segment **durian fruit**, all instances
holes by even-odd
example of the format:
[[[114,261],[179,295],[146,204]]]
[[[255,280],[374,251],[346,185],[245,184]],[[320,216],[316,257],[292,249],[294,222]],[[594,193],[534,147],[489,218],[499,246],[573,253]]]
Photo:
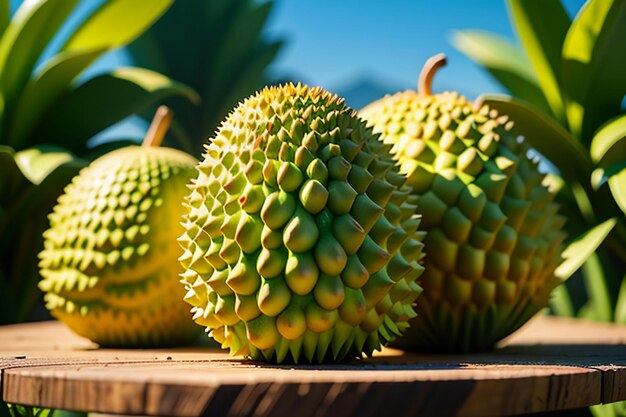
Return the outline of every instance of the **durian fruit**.
[[[196,159],[178,150],[158,147],[172,117],[167,108],[160,108],[142,146],[130,146],[113,151],[94,161],[74,178],[50,215],[50,227],[44,234],[44,249],[40,254],[41,280],[38,287],[45,292],[44,300],[51,313],[80,335],[88,338],[102,346],[117,347],[152,347],[189,343],[197,337],[196,327],[190,319],[188,307],[182,300],[184,294],[178,282],[181,269],[178,262],[179,248],[176,239],[183,230],[179,223],[184,211],[183,201],[187,192],[186,184],[195,172]]]
[[[185,300],[193,306],[194,320],[207,328],[211,336],[232,354],[273,362],[332,362],[370,354],[384,343],[400,335],[415,315],[413,304],[421,289],[416,280],[423,269],[418,263],[422,256],[422,232],[417,230],[420,221],[408,187],[388,154],[388,149],[340,98],[320,88],[289,84],[266,88],[242,102],[226,119],[206,149],[205,158],[198,167],[198,176],[190,183],[189,211],[184,220],[186,231],[180,239],[184,252],[180,259],[185,269],[181,280],[188,291]]]
[[[391,152],[401,165],[401,172],[408,176],[408,182],[417,198],[418,212],[423,215],[422,227],[427,230],[425,266],[422,282],[424,293],[417,302],[418,316],[411,321],[411,330],[394,345],[413,349],[462,352],[487,349],[518,328],[546,305],[551,291],[560,282],[553,274],[561,259],[561,245],[565,236],[561,229],[566,219],[557,213],[559,207],[553,202],[554,194],[543,184],[544,176],[537,169],[538,161],[528,157],[529,146],[514,131],[512,121],[486,106],[477,108],[453,91],[432,95],[430,85],[436,69],[445,64],[445,56],[439,54],[428,61],[421,73],[418,91],[407,91],[384,97],[363,109],[360,114],[392,147]]]

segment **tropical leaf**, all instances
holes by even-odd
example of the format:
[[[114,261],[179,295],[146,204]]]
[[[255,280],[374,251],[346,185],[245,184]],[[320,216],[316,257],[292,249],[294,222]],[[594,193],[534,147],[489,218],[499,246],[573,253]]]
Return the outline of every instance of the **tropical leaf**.
[[[63,164],[67,163],[75,159],[74,155],[60,147],[48,145],[40,145],[18,152],[14,155],[15,161],[24,176],[35,185],[39,185],[49,174]]]
[[[610,219],[596,226],[577,238],[569,244],[562,254],[564,261],[559,265],[555,271],[555,276],[562,280],[566,280],[577,270],[578,270],[589,257],[595,251],[608,235],[617,223],[617,219]]]
[[[562,56],[562,86],[566,101],[566,111],[569,124],[571,130],[577,138],[581,137],[585,103],[589,88],[589,84],[591,75],[588,67],[593,55],[593,50],[607,14],[613,1],[595,1],[585,3],[576,15],[566,36],[563,47]]]
[[[622,100],[626,92],[626,55],[617,51],[623,50],[623,44],[626,37],[626,2],[622,0],[587,1],[575,18],[564,44],[562,71],[563,86],[568,98],[567,111],[573,133],[587,143],[591,140],[591,135],[606,120],[619,114]]]
[[[594,320],[607,321],[612,321],[614,313],[613,308],[613,304],[611,294],[609,287],[609,280],[611,271],[607,271],[600,260],[599,255],[593,251],[586,254],[586,260],[582,266],[583,277],[586,289],[589,296],[589,303],[593,315],[590,318]]]
[[[109,0],[105,2],[74,31],[63,46],[62,51],[108,48],[115,48],[131,42],[152,25],[172,4],[174,0],[151,0],[147,2],[132,0]]]
[[[263,33],[273,2],[259,2],[251,0],[234,0],[226,2],[203,0],[177,0],[167,13],[147,32],[129,46],[134,64],[161,72],[190,86],[201,95],[202,101],[198,107],[176,97],[167,100],[166,104],[173,109],[177,116],[169,135],[169,142],[189,152],[197,154],[202,153],[202,146],[214,132],[220,122],[239,101],[266,85],[268,81],[265,73],[268,65],[274,59],[283,42],[267,41]]]
[[[231,76],[236,82],[232,83],[229,89],[222,88],[219,92],[223,98],[221,106],[215,108],[209,112],[209,108],[205,108],[204,114],[205,126],[217,126],[223,117],[241,100],[251,93],[256,88],[264,83],[264,69],[272,62],[279,51],[283,46],[282,42],[276,42],[250,52],[245,61],[243,60],[233,72]],[[211,134],[214,132],[205,132]]]
[[[45,218],[51,206],[45,206],[44,201],[54,202],[64,187],[75,174],[83,167],[87,165],[87,160],[73,157],[59,164],[47,161],[50,166],[57,165],[41,181],[37,186],[29,181],[24,181],[23,187],[15,195],[8,208],[0,218],[0,256],[11,255],[11,248],[26,220],[34,221],[32,215],[33,211],[42,210]],[[44,155],[39,155],[34,158],[46,159]],[[37,175],[38,168],[34,167],[33,174]],[[54,160],[54,154],[50,159]]]
[[[37,122],[50,106],[69,88],[69,84],[86,68],[106,50],[104,49],[85,49],[81,50],[64,52],[56,55],[46,63],[45,67],[38,76],[30,81],[19,98],[11,122],[10,129],[7,136],[7,143],[12,144],[15,148],[19,149],[34,145],[35,137],[29,135],[36,126]]]
[[[56,415],[55,410],[23,405],[11,404],[9,406],[10,413],[12,417],[53,417]]]
[[[571,317],[575,315],[575,312],[571,297],[568,290],[567,286],[563,285],[559,285],[553,290],[551,294],[550,305],[551,309],[559,316]]]
[[[150,69],[160,73],[166,73],[172,75],[176,69],[184,66],[184,62],[172,68],[167,59],[164,48],[160,44],[157,35],[155,27],[163,25],[168,16],[174,12],[175,8],[172,8],[151,30],[146,32],[133,42],[126,47],[131,53],[134,63],[139,62],[141,67]],[[183,77],[171,77],[179,80]],[[202,92],[198,91],[199,95]]]
[[[564,40],[570,24],[570,20],[565,9],[559,0],[530,1],[526,0],[509,0],[508,3],[511,19],[517,30],[518,35],[533,67],[541,88],[556,120],[565,124],[564,107],[559,81],[561,70],[561,53]]]
[[[605,166],[622,161],[626,161],[626,113],[608,121],[599,128],[592,140],[590,148],[590,154],[593,161],[600,166]]]
[[[606,171],[609,171],[608,177],[608,184],[614,199],[622,211],[626,214],[626,160],[622,163],[611,167]],[[618,171],[615,173],[611,173],[610,171]]]
[[[526,55],[519,47],[503,37],[476,30],[466,30],[455,32],[451,41],[455,47],[483,67],[514,96],[531,103],[543,111],[550,112],[549,106],[538,84],[536,76]]]
[[[0,0],[0,38],[8,26],[10,22],[10,0]]]
[[[158,73],[140,68],[126,67],[93,78],[65,94],[47,114],[36,130],[38,137],[44,137],[52,143],[63,143],[71,152],[78,153],[85,151],[85,140],[91,137],[105,128],[131,115],[164,98],[174,95],[182,95],[193,101],[198,100],[197,94],[193,90]]]
[[[619,323],[626,324],[626,273],[622,279],[616,303],[615,316],[615,322]]]
[[[594,190],[597,190],[605,184],[608,179],[603,168],[597,168],[592,172],[591,179],[591,184]]]
[[[30,78],[33,69],[41,54],[74,8],[79,0],[30,0],[22,3],[12,19],[0,41],[0,87],[5,103],[11,103],[20,93]]]
[[[242,52],[254,53],[254,48],[258,46],[260,34],[273,6],[272,3],[261,3],[256,7],[252,8],[246,13],[236,13],[233,18],[217,49],[216,58],[220,65],[215,68],[214,76],[208,80],[209,90],[215,90],[217,86],[223,86],[223,82],[219,81],[232,77],[232,71],[237,69],[245,55],[232,54],[232,50],[241,49],[242,44],[245,48]]]
[[[514,122],[516,128],[537,151],[553,163],[561,172],[564,178],[574,179],[587,188],[590,187],[590,177],[593,167],[587,151],[562,127],[548,116],[528,104],[510,97],[499,95],[483,95],[477,99],[477,105],[486,104],[504,114],[509,115]]]

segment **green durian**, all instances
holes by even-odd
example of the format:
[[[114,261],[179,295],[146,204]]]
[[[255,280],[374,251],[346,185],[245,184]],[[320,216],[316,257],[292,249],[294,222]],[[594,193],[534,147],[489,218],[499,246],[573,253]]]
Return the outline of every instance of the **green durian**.
[[[204,160],[197,167],[197,177],[191,181],[184,224],[186,231],[179,240],[185,252],[180,259],[185,269],[182,278],[195,321],[206,328],[212,337],[232,354],[273,362],[329,362],[369,355],[384,343],[402,334],[415,314],[413,304],[421,291],[417,280],[423,269],[420,264],[423,232],[417,230],[420,221],[404,175],[399,174],[388,153],[389,148],[337,96],[318,88],[289,84],[278,87],[268,87],[242,102],[226,119],[206,149]]]
[[[116,347],[150,347],[185,344],[194,340],[199,333],[190,318],[188,307],[182,300],[183,293],[178,282],[181,269],[178,261],[179,249],[176,239],[182,232],[180,218],[183,214],[183,200],[187,192],[186,185],[195,171],[196,159],[180,151],[158,146],[171,117],[166,108],[160,108],[143,146],[130,146],[113,151],[97,159],[79,173],[66,188],[49,217],[50,227],[44,234],[44,249],[40,254],[41,290],[45,292],[44,301],[50,312],[77,333],[103,346]]]
[[[516,134],[511,119],[486,106],[478,108],[454,92],[431,95],[430,84],[436,70],[445,63],[445,56],[437,56],[428,61],[421,74],[418,91],[407,91],[384,97],[366,107],[359,113],[389,145],[417,199],[418,210],[423,216],[422,226],[427,232],[425,242],[425,271],[422,277],[424,293],[417,302],[418,316],[412,320],[409,332],[394,344],[399,347],[443,351],[471,351],[487,349],[518,328],[547,304],[551,290],[560,283],[553,273],[561,261],[561,246],[565,236],[562,230],[565,218],[559,214],[553,193],[543,183],[545,176],[538,171],[538,159],[528,157],[529,146]]]

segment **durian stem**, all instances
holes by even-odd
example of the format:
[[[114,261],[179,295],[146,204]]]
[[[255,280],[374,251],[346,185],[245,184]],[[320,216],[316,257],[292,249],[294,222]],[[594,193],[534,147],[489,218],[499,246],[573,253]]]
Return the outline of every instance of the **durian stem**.
[[[149,147],[156,147],[160,146],[169,127],[174,113],[167,106],[161,105],[157,110],[146,135],[142,143],[142,146]]]
[[[436,55],[429,58],[425,63],[420,73],[417,90],[418,94],[428,96],[432,94],[431,89],[432,81],[438,69],[446,65],[447,62],[445,54],[441,53]]]

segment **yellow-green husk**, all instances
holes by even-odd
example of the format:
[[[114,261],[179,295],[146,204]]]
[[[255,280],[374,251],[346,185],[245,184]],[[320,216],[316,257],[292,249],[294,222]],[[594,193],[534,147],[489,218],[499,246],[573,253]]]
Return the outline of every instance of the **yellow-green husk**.
[[[181,269],[178,262],[179,248],[176,239],[182,231],[180,224],[187,183],[194,171],[196,160],[183,152],[168,148],[131,146],[114,151],[98,159],[79,173],[67,187],[50,216],[50,228],[44,234],[44,249],[40,254],[41,279],[39,286],[45,293],[44,300],[50,312],[77,333],[103,346],[132,347],[148,347],[183,344],[192,341],[197,334],[178,282]]]
[[[196,178],[191,182],[184,233],[180,239],[184,251],[181,261],[186,270],[182,277],[195,320],[232,354],[274,362],[331,362],[370,354],[384,343],[400,335],[415,314],[413,304],[421,289],[416,280],[421,273],[422,233],[417,230],[420,221],[402,176],[388,154],[388,149],[340,98],[319,88],[288,84],[283,86],[266,88],[242,102],[227,118],[207,147]]]
[[[485,106],[477,109],[463,97],[450,92],[435,95],[406,91],[386,97],[367,106],[359,113],[389,145],[417,199],[418,210],[423,216],[422,227],[428,232],[425,241],[425,271],[421,278],[424,292],[417,302],[418,316],[411,321],[411,329],[394,345],[406,348],[442,351],[471,351],[487,349],[522,325],[533,315],[546,306],[552,289],[560,282],[553,274],[561,259],[561,245],[565,235],[561,230],[565,220],[558,212],[553,193],[543,183],[545,176],[538,171],[538,160],[528,157],[529,147],[516,135],[512,121]]]

